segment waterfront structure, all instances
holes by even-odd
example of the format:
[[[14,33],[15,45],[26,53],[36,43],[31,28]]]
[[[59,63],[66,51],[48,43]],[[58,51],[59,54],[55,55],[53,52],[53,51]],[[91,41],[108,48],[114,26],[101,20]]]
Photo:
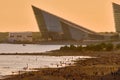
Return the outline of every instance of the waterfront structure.
[[[97,40],[95,39],[99,40],[104,38],[105,37],[93,31],[89,30],[82,26],[80,26],[76,24],[62,18],[52,14],[48,12],[38,8],[34,6],[32,6],[34,14],[35,14],[36,20],[38,25],[43,39],[46,40],[77,40],[75,41],[84,40]]]
[[[114,18],[116,30],[116,32],[120,33],[120,5],[115,3],[112,4],[113,6]]]
[[[8,37],[8,41],[11,42],[32,42],[32,32],[10,32]]]

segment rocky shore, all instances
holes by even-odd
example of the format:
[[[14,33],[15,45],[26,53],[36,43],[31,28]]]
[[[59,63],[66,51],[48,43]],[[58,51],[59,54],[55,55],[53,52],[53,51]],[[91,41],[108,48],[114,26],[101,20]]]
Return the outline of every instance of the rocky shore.
[[[52,68],[38,69],[37,73],[36,71],[28,72],[23,74],[17,75],[14,76],[14,75],[8,78],[4,79],[5,80],[119,80],[120,78],[120,55],[119,51],[105,51],[107,52],[101,51],[97,52],[93,51],[82,52],[66,51],[51,51],[53,52],[49,52],[44,55],[61,56],[79,56],[77,55],[82,56],[91,56],[96,57],[98,58],[94,58],[83,60],[78,60],[76,61],[74,66],[70,66],[62,68]]]

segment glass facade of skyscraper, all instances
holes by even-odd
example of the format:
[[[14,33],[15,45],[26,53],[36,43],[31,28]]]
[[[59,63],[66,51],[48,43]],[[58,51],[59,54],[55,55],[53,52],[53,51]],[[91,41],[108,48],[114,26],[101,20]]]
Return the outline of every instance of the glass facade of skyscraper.
[[[116,31],[120,33],[120,5],[119,5],[115,3],[113,3],[113,6],[114,18],[115,23]]]

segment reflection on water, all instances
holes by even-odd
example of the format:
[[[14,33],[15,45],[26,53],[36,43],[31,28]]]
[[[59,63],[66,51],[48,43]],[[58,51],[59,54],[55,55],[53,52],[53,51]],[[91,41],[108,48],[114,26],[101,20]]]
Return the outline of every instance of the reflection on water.
[[[53,50],[59,49],[62,45],[45,45],[31,44],[26,44],[25,46],[22,44],[0,44],[0,53],[31,53],[44,52],[48,51]]]
[[[77,59],[80,58],[92,58],[88,56],[73,56],[75,57],[71,56],[63,56],[59,57],[51,56],[31,56],[27,55],[21,56],[23,55],[19,56],[21,55],[0,55],[0,76],[10,75],[13,74],[14,71],[15,73],[19,71],[24,71],[28,70],[28,71],[34,68],[44,68],[48,67],[46,68],[50,67],[48,68],[62,67],[71,65],[73,63],[72,61]]]

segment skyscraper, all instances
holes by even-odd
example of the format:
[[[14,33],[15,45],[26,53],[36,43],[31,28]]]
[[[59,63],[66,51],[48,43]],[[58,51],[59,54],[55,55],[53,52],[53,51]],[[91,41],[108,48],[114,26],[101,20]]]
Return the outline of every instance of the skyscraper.
[[[113,6],[114,18],[115,23],[116,31],[120,33],[120,5],[119,5],[115,3],[113,3]]]

